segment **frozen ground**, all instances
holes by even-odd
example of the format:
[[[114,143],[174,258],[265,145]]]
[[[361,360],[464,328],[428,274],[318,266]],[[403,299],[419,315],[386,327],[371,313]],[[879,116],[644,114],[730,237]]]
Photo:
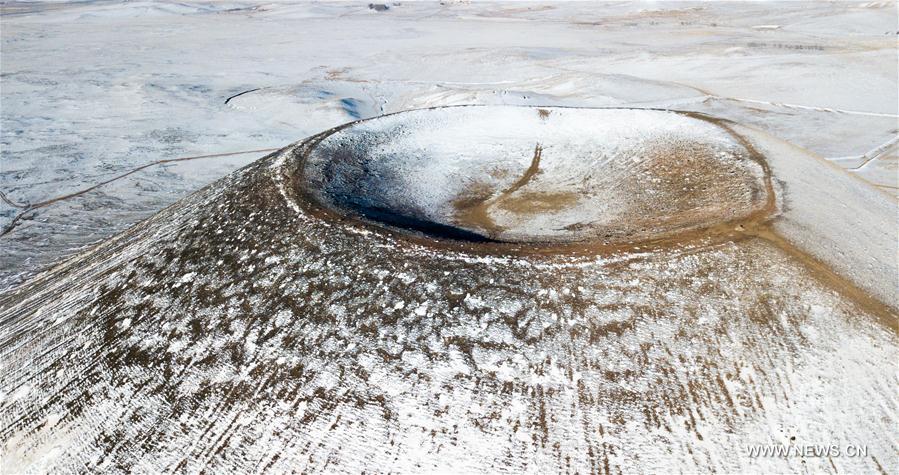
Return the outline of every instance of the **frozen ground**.
[[[887,2],[744,4],[634,3],[476,4],[405,2],[381,13],[368,9],[367,2],[330,4],[145,2],[7,3],[2,4],[0,74],[0,188],[13,204],[35,203],[80,189],[158,159],[279,147],[345,121],[417,107],[473,103],[604,106],[615,105],[656,106],[701,111],[758,127],[822,156],[895,197],[897,112],[896,4]],[[249,153],[152,167],[84,195],[27,213],[14,229],[0,238],[0,287],[10,287],[76,249],[121,230],[263,154]],[[0,218],[6,227],[21,210],[2,201]]]

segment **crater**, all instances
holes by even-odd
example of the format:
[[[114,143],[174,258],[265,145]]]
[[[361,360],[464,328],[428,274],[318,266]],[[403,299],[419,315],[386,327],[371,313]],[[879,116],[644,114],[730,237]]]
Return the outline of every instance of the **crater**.
[[[306,153],[299,180],[307,195],[325,209],[395,230],[444,239],[482,242],[557,243],[596,241],[613,244],[651,240],[753,218],[772,210],[773,197],[764,160],[721,122],[695,115],[665,110],[483,106],[465,106],[409,111],[357,122],[331,131]]]

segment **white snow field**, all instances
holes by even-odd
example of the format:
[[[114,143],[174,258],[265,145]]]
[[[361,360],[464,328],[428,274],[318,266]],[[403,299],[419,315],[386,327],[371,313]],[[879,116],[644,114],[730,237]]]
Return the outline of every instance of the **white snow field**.
[[[897,204],[896,3],[507,3],[401,2],[375,9],[361,3],[121,2],[7,3],[0,4],[0,189],[3,193],[0,266],[0,473],[898,473],[899,467]],[[160,160],[205,157],[159,163],[70,198],[64,196]]]
[[[368,8],[367,3],[131,2],[4,2],[0,7],[0,99],[0,190],[15,204],[37,203],[84,188],[157,160],[279,147],[353,119],[416,108],[463,104],[500,104],[663,107],[700,111],[761,128],[827,159],[895,196],[897,111],[896,4],[891,2],[767,3],[510,3],[404,2],[381,13]],[[122,230],[264,153],[260,152],[154,166],[80,196],[25,213],[13,231],[0,238],[0,288],[13,286],[77,249]],[[6,228],[22,210],[0,200],[0,227]]]

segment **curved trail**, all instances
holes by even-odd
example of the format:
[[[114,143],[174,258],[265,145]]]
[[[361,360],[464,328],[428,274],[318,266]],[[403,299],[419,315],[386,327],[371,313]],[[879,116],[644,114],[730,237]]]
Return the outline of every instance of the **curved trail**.
[[[256,153],[276,151],[276,147],[268,149],[261,149],[233,152],[166,159],[157,160],[130,170],[124,173],[77,191],[46,200],[35,203],[17,204],[9,200],[4,193],[0,192],[0,197],[5,202],[11,206],[24,209],[15,216],[10,223],[6,225],[0,233],[0,238],[12,231],[25,216],[28,213],[55,203],[82,195],[108,184],[150,167],[168,163],[172,163],[200,159]]]

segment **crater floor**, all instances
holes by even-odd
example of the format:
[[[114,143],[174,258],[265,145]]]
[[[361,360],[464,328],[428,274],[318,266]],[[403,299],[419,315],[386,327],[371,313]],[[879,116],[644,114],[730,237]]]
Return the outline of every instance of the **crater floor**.
[[[436,236],[521,243],[585,242],[614,243],[656,239],[692,229],[755,218],[773,211],[774,196],[763,158],[745,146],[726,126],[699,115],[657,110],[496,107],[456,107],[414,111],[360,122],[338,129],[318,142],[304,162],[305,189],[324,206],[343,213]]]

